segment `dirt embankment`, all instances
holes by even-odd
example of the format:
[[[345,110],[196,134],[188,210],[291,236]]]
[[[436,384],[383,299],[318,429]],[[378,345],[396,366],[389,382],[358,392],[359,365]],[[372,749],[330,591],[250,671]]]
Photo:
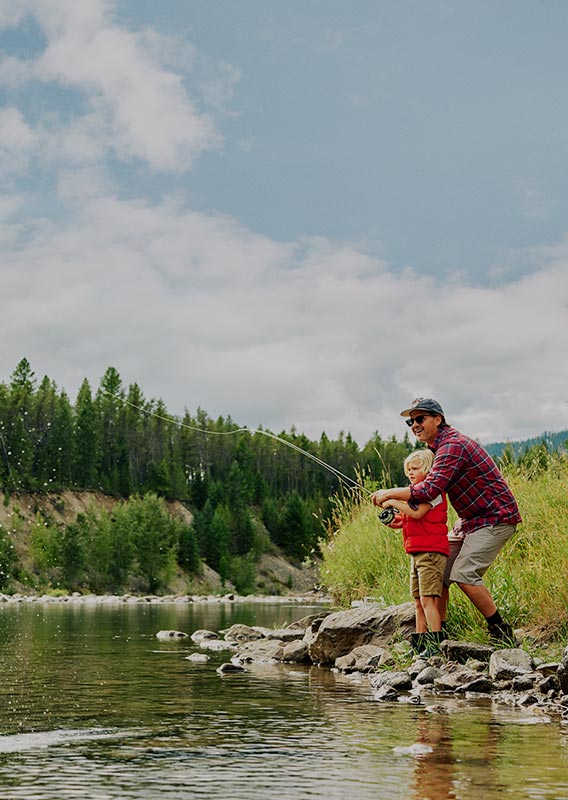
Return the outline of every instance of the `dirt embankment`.
[[[8,498],[0,490],[0,526],[9,535],[20,563],[26,570],[31,571],[30,554],[30,535],[38,516],[59,526],[63,526],[75,521],[78,515],[94,507],[96,511],[112,511],[119,501],[100,492],[84,492],[66,491],[58,493],[11,494]],[[264,553],[257,565],[256,588],[259,594],[298,594],[311,591],[318,582],[317,570],[302,568],[287,561],[280,553]],[[170,589],[175,592],[210,593],[221,593],[234,588],[229,584],[223,585],[217,572],[204,564],[200,578],[190,577],[179,573]],[[181,501],[165,501],[171,514],[189,524],[194,520],[191,512]]]

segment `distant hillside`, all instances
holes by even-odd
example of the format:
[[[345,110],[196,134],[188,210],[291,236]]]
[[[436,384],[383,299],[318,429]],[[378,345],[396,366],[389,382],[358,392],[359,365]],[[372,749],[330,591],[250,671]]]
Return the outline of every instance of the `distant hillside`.
[[[564,430],[559,432],[545,432],[539,436],[521,441],[503,442],[498,442],[484,445],[488,452],[495,458],[499,458],[503,453],[504,449],[508,446],[512,447],[516,457],[527,449],[533,446],[544,442],[551,450],[568,449],[568,430]]]

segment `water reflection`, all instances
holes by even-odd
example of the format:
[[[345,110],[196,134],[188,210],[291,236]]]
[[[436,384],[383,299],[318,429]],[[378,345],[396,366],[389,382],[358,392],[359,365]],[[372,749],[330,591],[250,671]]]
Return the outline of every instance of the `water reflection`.
[[[371,700],[366,682],[318,668],[254,665],[243,674],[220,676],[214,670],[228,655],[215,653],[207,664],[193,664],[183,657],[199,648],[189,640],[158,641],[154,634],[161,629],[227,628],[236,621],[271,626],[302,617],[312,609],[228,605],[224,606],[4,607],[0,609],[2,683],[0,689],[0,796],[3,800],[89,798],[153,800],[182,800],[195,797],[295,800],[299,797],[359,800],[468,800],[472,798],[568,798],[566,736],[557,725],[527,725],[530,716],[515,710],[462,700],[439,701],[429,710],[408,704],[380,704]]]

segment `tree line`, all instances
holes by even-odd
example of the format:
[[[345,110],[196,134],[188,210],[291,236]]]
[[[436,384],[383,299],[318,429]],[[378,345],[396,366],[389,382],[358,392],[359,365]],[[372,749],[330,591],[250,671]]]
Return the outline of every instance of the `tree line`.
[[[192,530],[198,556],[228,579],[236,573],[251,577],[254,562],[272,540],[293,559],[301,560],[315,548],[331,509],[331,497],[344,490],[337,476],[296,450],[272,438],[271,431],[243,432],[230,416],[213,419],[202,409],[174,417],[161,399],[147,399],[136,382],[125,387],[116,368],[108,367],[95,390],[85,378],[74,401],[47,376],[38,381],[27,358],[21,360],[7,382],[0,383],[0,481],[6,496],[22,492],[59,492],[66,489],[102,492],[126,500],[149,495],[184,502],[195,515]],[[278,437],[310,454],[356,481],[363,474],[372,480],[398,483],[404,480],[401,463],[412,447],[408,437],[382,439],[377,432],[362,449],[350,435],[342,432],[334,441],[324,433],[315,441],[294,430],[279,432]],[[177,543],[176,558],[183,563],[183,544]]]

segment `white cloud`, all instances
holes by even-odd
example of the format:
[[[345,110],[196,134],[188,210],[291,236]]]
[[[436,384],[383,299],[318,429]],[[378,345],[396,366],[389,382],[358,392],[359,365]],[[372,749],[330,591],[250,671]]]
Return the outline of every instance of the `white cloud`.
[[[248,230],[228,216],[196,214],[181,195],[159,203],[123,199],[110,156],[137,160],[146,180],[156,170],[183,171],[204,149],[217,146],[220,138],[209,117],[198,110],[173,67],[189,70],[197,53],[190,47],[169,47],[173,43],[146,29],[137,33],[118,26],[112,16],[113,4],[102,0],[31,0],[0,7],[0,25],[17,25],[29,11],[46,35],[45,49],[32,60],[5,59],[0,66],[0,80],[18,100],[30,80],[69,90],[71,107],[50,106],[48,111],[8,105],[0,114],[0,169],[12,178],[25,171],[29,193],[38,163],[50,195],[26,195],[22,189],[0,197],[3,307],[0,329],[6,375],[26,355],[38,374],[46,373],[73,396],[86,375],[95,386],[109,364],[116,366],[126,383],[138,382],[148,396],[162,396],[173,413],[202,406],[213,416],[230,414],[241,424],[262,424],[276,431],[295,425],[312,437],[350,430],[361,444],[377,429],[383,435],[405,433],[398,413],[415,395],[433,395],[441,401],[451,422],[484,441],[523,437],[568,426],[568,390],[565,377],[568,295],[568,240],[524,255],[525,274],[496,287],[474,288],[458,273],[447,284],[409,269],[400,274],[353,243],[336,243],[315,236],[282,243]],[[209,107],[226,114],[239,73],[223,63],[204,88]]]
[[[13,107],[7,107],[0,110],[0,174],[5,173],[18,172],[27,166],[30,153],[35,143],[36,137],[35,133],[23,118],[19,110]]]
[[[3,268],[5,310],[0,323],[6,363],[14,366],[24,354],[38,373],[46,373],[73,394],[85,375],[96,385],[109,363],[115,365],[127,383],[137,381],[149,396],[162,396],[173,412],[204,407],[211,415],[230,414],[240,423],[280,430],[295,424],[313,437],[350,430],[361,444],[377,429],[384,435],[405,432],[397,413],[414,395],[432,394],[442,402],[451,421],[484,441],[532,435],[568,424],[567,390],[565,377],[568,288],[567,260],[557,258],[537,273],[502,288],[478,289],[458,284],[445,285],[410,272],[400,275],[351,246],[339,246],[321,239],[282,244],[249,232],[227,217],[202,215],[187,210],[179,200],[155,206],[94,192],[81,197],[81,211],[64,227],[39,227],[22,246],[7,250]]]
[[[206,149],[219,146],[221,138],[209,116],[199,111],[184,89],[181,76],[165,68],[157,59],[160,49],[148,31],[137,33],[126,30],[113,22],[110,3],[97,0],[38,0],[30,4],[30,9],[47,37],[47,45],[41,55],[27,61],[6,58],[0,69],[0,80],[12,88],[32,79],[84,91],[89,105],[88,112],[76,118],[70,132],[60,133],[54,140],[66,144],[71,155],[86,151],[91,159],[95,153],[111,149],[119,159],[141,158],[153,170],[183,171],[190,168],[194,158]]]

